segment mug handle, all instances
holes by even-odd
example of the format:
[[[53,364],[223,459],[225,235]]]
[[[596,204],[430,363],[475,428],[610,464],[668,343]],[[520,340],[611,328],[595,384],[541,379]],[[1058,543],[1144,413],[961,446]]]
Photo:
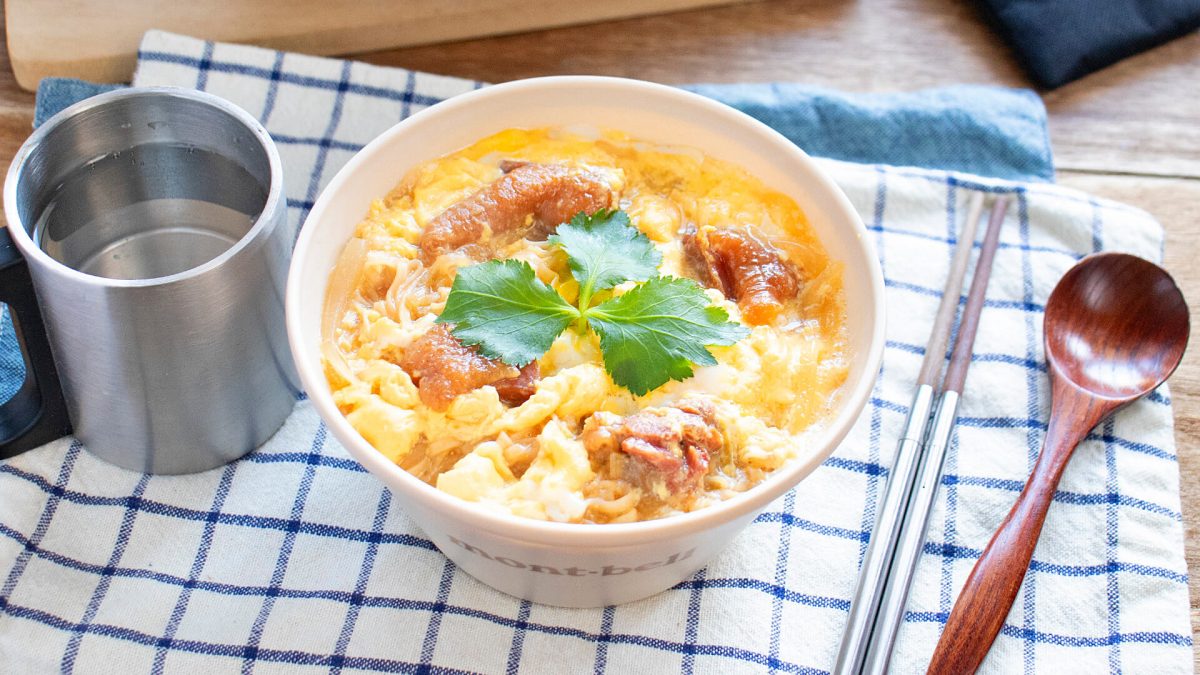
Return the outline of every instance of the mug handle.
[[[13,397],[0,406],[0,459],[6,459],[71,433],[71,426],[57,373],[27,265],[23,257],[14,245],[6,227],[0,227],[0,301],[7,305],[26,368],[25,379]]]

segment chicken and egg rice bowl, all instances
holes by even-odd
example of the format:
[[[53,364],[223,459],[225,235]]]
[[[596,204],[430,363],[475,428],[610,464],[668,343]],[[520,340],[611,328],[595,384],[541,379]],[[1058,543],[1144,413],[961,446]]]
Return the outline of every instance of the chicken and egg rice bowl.
[[[630,522],[692,511],[750,488],[790,459],[808,454],[806,437],[817,431],[848,371],[841,265],[829,259],[796,203],[735,166],[688,149],[650,145],[616,132],[550,128],[507,130],[411,170],[362,220],[330,277],[323,319],[323,365],[336,405],[355,429],[389,460],[447,493],[519,516],[563,522]]]

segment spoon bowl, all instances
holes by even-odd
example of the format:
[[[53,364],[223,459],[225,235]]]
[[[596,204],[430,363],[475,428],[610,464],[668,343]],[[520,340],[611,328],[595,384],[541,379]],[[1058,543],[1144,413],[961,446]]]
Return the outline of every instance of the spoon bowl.
[[[1077,387],[1095,396],[1110,399],[1133,399],[1150,392],[1167,379],[1181,361],[1189,336],[1189,313],[1182,294],[1171,277],[1158,266],[1135,256],[1117,253],[1101,253],[1086,258],[1066,273],[1051,294],[1046,305],[1044,323],[1046,358],[1056,376],[1065,378]]]
[[[1150,393],[1171,375],[1181,360],[1189,338],[1189,313],[1181,292],[1167,272],[1145,260],[1127,254],[1105,253],[1087,257],[1065,274],[1047,300],[1044,321],[1045,351],[1051,383],[1052,405],[1044,446],[1023,491],[976,563],[953,608],[931,660],[928,673],[945,674],[973,673],[981,664],[1001,628],[1022,583],[1059,481],[1076,446],[1100,421],[1118,409]]]

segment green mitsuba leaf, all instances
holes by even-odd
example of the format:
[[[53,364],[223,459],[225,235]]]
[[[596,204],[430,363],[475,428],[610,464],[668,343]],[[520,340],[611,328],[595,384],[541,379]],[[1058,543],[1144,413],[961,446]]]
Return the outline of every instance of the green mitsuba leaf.
[[[458,270],[444,309],[436,322],[453,324],[451,333],[466,345],[477,345],[483,355],[517,367],[522,367],[545,353],[559,334],[569,325],[580,317],[580,312],[553,289],[538,279],[529,263],[513,260],[493,260]]]
[[[590,215],[580,213],[573,217],[570,222],[560,225],[548,241],[562,247],[566,252],[570,269],[580,287],[579,308],[586,310],[594,293],[611,288],[625,281],[644,281],[655,276],[662,256],[648,238],[632,225],[627,214],[619,210],[602,210]]]
[[[566,301],[552,288],[539,280],[529,263],[513,260],[495,260],[459,269],[438,323],[452,324],[451,332],[464,344],[477,346],[482,354],[520,368],[544,354],[564,329],[582,318],[598,334],[605,367],[615,383],[641,396],[671,380],[685,380],[693,374],[693,367],[717,364],[708,347],[733,344],[750,333],[746,327],[730,320],[726,310],[712,304],[700,286],[691,280],[656,276],[661,255],[650,241],[631,224],[628,215],[621,211],[601,211],[594,214],[577,214],[570,222],[560,225],[549,241],[565,249],[572,274],[581,287],[575,307]],[[627,281],[642,282],[624,294],[591,307],[594,295]]]
[[[715,365],[716,361],[707,347],[714,345],[730,345],[749,334],[748,328],[732,321],[724,309],[711,305],[708,297],[694,281],[679,278],[656,277],[611,300],[583,312],[588,324],[598,333],[606,369],[615,382],[640,396],[671,380],[683,380],[693,375],[693,365]]]

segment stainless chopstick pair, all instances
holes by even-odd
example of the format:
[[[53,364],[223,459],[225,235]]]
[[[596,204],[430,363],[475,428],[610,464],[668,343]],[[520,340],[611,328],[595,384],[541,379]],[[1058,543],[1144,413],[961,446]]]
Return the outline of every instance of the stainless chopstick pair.
[[[876,526],[868,544],[834,671],[838,675],[878,674],[886,672],[908,594],[951,435],[999,235],[1009,198],[1000,196],[994,204],[963,314],[952,358],[938,397],[937,385],[983,207],[983,194],[976,193],[969,205],[967,216],[958,240],[903,431],[881,503]],[[938,398],[932,424],[929,416]]]

